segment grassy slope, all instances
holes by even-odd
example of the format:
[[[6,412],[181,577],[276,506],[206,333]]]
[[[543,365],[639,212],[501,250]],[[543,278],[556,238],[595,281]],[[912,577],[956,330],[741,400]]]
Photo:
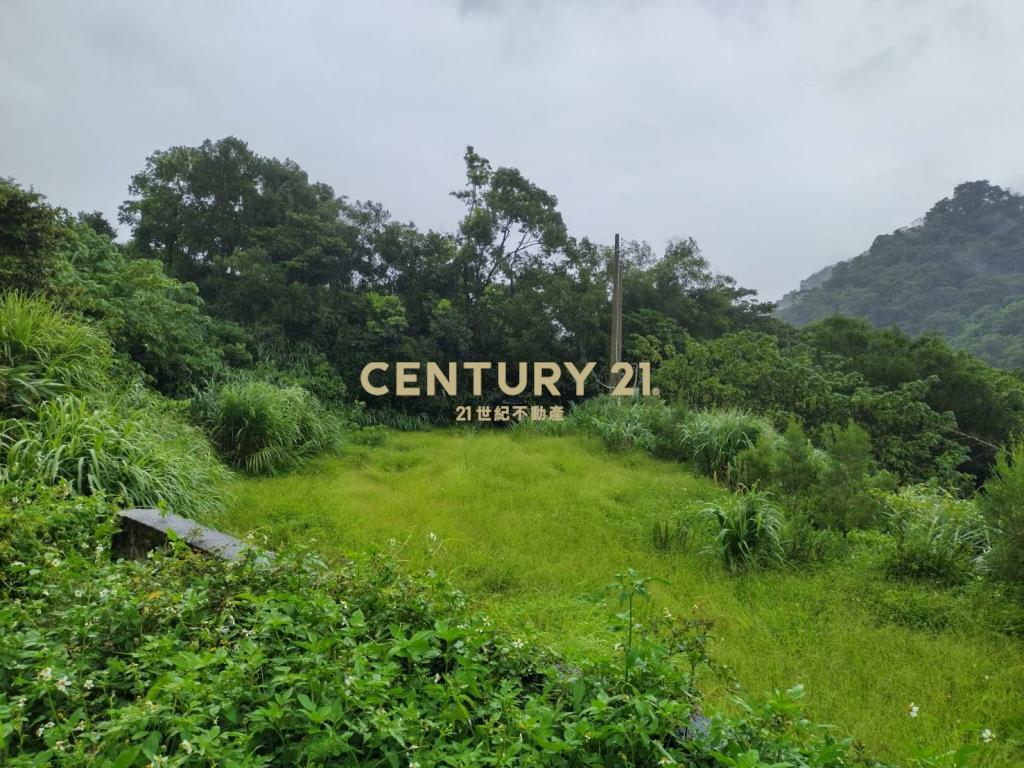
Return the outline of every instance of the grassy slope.
[[[444,571],[483,603],[498,622],[535,629],[545,640],[569,652],[607,652],[612,641],[604,630],[610,610],[602,591],[615,572],[632,567],[670,582],[657,589],[657,604],[680,616],[693,615],[694,606],[717,622],[712,653],[753,693],[805,683],[812,717],[834,723],[878,757],[905,758],[919,748],[954,743],[954,732],[969,722],[994,729],[1000,740],[984,750],[985,764],[1016,765],[1022,753],[1011,755],[1006,736],[1024,737],[1024,645],[982,631],[929,633],[879,623],[861,598],[876,577],[867,570],[846,564],[810,574],[776,573],[730,576],[697,552],[658,553],[651,544],[651,522],[721,496],[722,490],[674,465],[638,455],[612,457],[585,439],[442,432],[393,435],[382,449],[351,448],[345,455],[316,463],[303,472],[268,480],[238,481],[234,509],[220,524],[236,532],[261,529],[274,541],[314,542],[326,554],[394,544],[410,566]],[[723,677],[708,681],[709,696],[725,704],[732,684]],[[918,719],[907,716],[910,701],[921,707]]]

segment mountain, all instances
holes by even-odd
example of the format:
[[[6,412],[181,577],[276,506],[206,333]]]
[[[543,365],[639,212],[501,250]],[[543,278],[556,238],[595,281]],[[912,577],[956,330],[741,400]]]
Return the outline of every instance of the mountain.
[[[955,347],[969,350],[989,362],[1007,368],[1024,368],[1024,197],[983,180],[958,184],[952,197],[937,202],[923,218],[888,235],[878,236],[866,252],[813,274],[779,302],[777,316],[795,324],[804,324],[836,313],[864,317],[880,327],[895,325],[913,334],[932,333],[943,336]]]

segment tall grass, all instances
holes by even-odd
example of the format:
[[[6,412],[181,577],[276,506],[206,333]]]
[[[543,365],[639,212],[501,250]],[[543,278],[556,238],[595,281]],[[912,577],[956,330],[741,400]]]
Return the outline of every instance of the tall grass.
[[[60,395],[33,408],[31,419],[7,420],[0,429],[3,463],[0,467],[0,479],[22,483],[67,481],[75,492],[82,495],[101,494],[122,499],[125,504],[136,506],[165,506],[179,514],[190,517],[213,514],[221,508],[221,488],[229,474],[216,459],[202,435],[182,421],[162,412],[155,402],[150,409],[126,410],[92,404],[77,395]]]
[[[222,486],[230,474],[217,459],[203,436],[183,419],[171,402],[147,390],[137,377],[115,374],[115,358],[111,342],[92,326],[63,313],[47,300],[8,292],[0,297],[0,418],[0,449],[0,478],[26,485],[67,481],[76,493],[118,497],[124,505],[165,506],[185,516],[208,515],[222,508]]]
[[[739,492],[728,502],[708,507],[703,514],[715,526],[715,537],[710,549],[717,554],[731,571],[740,567],[761,564],[778,564],[782,563],[784,515],[781,510],[773,504],[769,495],[762,491]]]
[[[110,342],[91,327],[60,312],[48,301],[11,292],[0,295],[0,409],[7,412],[27,407],[62,393],[81,392],[100,389],[114,358]]]
[[[884,496],[888,529],[893,537],[893,549],[888,558],[887,568],[894,576],[931,580],[947,584],[957,584],[965,582],[978,573],[979,567],[991,547],[989,531],[974,502],[955,498],[947,492],[916,485]]]
[[[691,412],[676,429],[676,445],[680,454],[690,461],[695,469],[716,479],[727,479],[732,464],[740,453],[756,445],[761,436],[772,433],[772,426],[766,419],[739,411],[722,410]]]
[[[337,446],[340,436],[340,423],[308,392],[299,386],[280,386],[259,380],[238,380],[219,385],[197,394],[192,401],[192,412],[195,420],[209,435],[216,448],[229,463],[251,474],[271,475],[292,467],[306,459]]]
[[[629,399],[603,396],[590,399],[572,410],[570,419],[578,427],[599,437],[608,450],[621,451],[635,448],[652,452],[658,452],[664,422],[669,409],[657,399]]]

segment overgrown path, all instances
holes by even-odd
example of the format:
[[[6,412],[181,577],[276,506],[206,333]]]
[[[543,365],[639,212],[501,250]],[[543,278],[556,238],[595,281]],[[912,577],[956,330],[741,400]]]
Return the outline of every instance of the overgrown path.
[[[759,572],[736,577],[702,554],[698,542],[677,541],[671,552],[653,546],[654,523],[688,517],[724,491],[675,464],[635,454],[611,455],[584,438],[449,431],[391,436],[383,447],[349,447],[344,454],[277,479],[237,481],[233,509],[219,524],[234,532],[261,531],[275,542],[311,543],[326,555],[392,546],[411,568],[447,574],[503,625],[534,632],[567,652],[610,653],[613,640],[605,629],[612,609],[603,592],[615,573],[629,567],[669,582],[657,588],[656,608],[685,617],[697,612],[716,621],[711,655],[730,670],[705,682],[713,701],[728,707],[736,680],[753,693],[804,683],[812,718],[833,723],[879,757],[902,758],[923,747],[952,743],[955,733],[971,723],[990,728],[1002,739],[1024,733],[1024,643],[987,630],[971,617],[966,598],[888,583],[871,567],[869,555],[813,572]],[[1015,765],[1006,743],[983,752],[998,765]],[[910,702],[918,705],[918,717],[909,717]]]

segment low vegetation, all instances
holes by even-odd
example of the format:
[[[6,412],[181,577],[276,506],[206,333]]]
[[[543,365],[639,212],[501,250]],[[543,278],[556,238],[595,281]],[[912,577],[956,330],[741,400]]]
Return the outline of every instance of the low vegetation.
[[[735,694],[765,694],[803,683],[809,719],[834,724],[836,733],[853,735],[862,756],[913,765],[914,756],[952,753],[964,745],[982,746],[977,765],[1010,766],[1020,762],[1023,712],[1014,693],[1024,686],[1024,616],[1018,603],[977,578],[948,588],[933,581],[893,577],[888,565],[894,538],[880,529],[855,530],[845,537],[813,527],[802,532],[779,500],[763,500],[786,517],[777,532],[784,562],[773,557],[727,569],[716,545],[716,524],[701,513],[713,504],[728,509],[743,499],[671,461],[653,459],[637,451],[609,453],[598,438],[585,435],[548,436],[525,429],[507,434],[484,430],[390,435],[382,446],[347,445],[340,456],[316,460],[305,470],[274,478],[241,480],[232,485],[234,503],[219,523],[236,533],[266,535],[274,548],[309,543],[329,559],[373,549],[399,559],[409,570],[446,576],[501,627],[527,632],[573,659],[603,658],[622,663],[607,641],[610,575],[633,569],[657,580],[647,586],[653,600],[642,609],[654,619],[668,610],[675,618],[713,622],[707,646],[715,665],[700,679],[705,712],[733,712]],[[793,555],[797,546],[824,555],[810,567]],[[996,735],[990,743],[980,741],[985,728]],[[921,709],[917,718],[909,715],[911,702]]]
[[[362,558],[331,566],[308,554],[283,552],[271,563],[254,553],[235,564],[202,558],[181,544],[139,563],[111,560],[112,509],[95,497],[80,502],[60,487],[39,491],[0,486],[0,619],[7,630],[0,636],[0,759],[11,768],[34,766],[376,765],[615,766],[694,764],[727,767],[769,765],[841,768],[853,754],[851,745],[802,717],[799,687],[746,705],[733,715],[705,716],[696,679],[709,668],[700,624],[646,616],[639,611],[648,596],[636,574],[624,574],[615,588],[628,608],[629,623],[618,636],[625,661],[567,661],[465,609],[463,596],[437,580],[409,580],[385,557]]]
[[[274,474],[294,466],[303,460],[331,449],[338,444],[342,423],[308,392],[300,386],[282,386],[258,379],[241,379],[217,385],[195,395],[190,402],[193,419],[209,434],[214,445],[229,464],[252,474]]]

